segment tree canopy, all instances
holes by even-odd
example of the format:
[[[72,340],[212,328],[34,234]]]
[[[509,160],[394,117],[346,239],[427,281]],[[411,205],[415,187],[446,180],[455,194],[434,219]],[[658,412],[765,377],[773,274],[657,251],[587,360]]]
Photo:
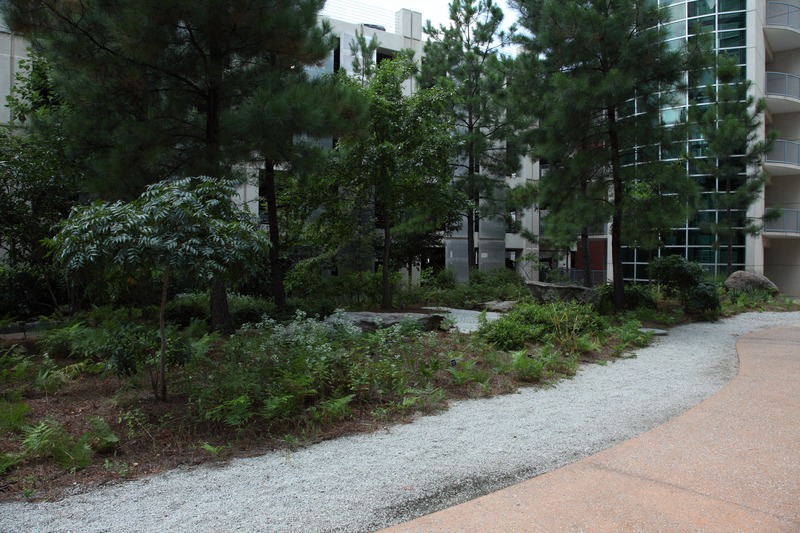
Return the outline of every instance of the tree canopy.
[[[514,81],[523,104],[534,112],[528,136],[534,155],[550,165],[541,180],[541,204],[548,206],[556,218],[574,231],[600,221],[610,221],[615,310],[624,309],[622,246],[657,247],[660,237],[685,218],[697,188],[684,169],[664,155],[686,141],[679,122],[662,120],[662,110],[681,104],[677,99],[685,90],[686,74],[708,60],[704,41],[693,36],[683,48],[667,42],[668,9],[647,0],[593,0],[575,4],[549,0],[517,0],[522,24],[530,33],[521,39],[523,50],[520,70]]]
[[[165,308],[169,283],[176,275],[209,281],[234,275],[243,276],[269,248],[269,239],[255,217],[235,204],[237,181],[206,177],[162,181],[149,186],[139,198],[131,202],[102,202],[76,207],[51,242],[56,262],[70,275],[75,276],[90,267],[136,269],[162,272],[162,291],[159,318],[161,337],[161,350],[157,383],[153,386],[157,398],[166,399],[165,361],[166,351]]]
[[[693,149],[687,153],[698,174],[707,175],[715,181],[713,189],[706,194],[707,206],[719,212],[713,220],[702,222],[700,229],[715,234],[714,248],[725,247],[728,276],[733,272],[733,245],[737,235],[757,235],[763,228],[763,220],[779,216],[779,210],[768,210],[764,217],[752,218],[747,215],[748,208],[761,196],[767,178],[762,169],[764,159],[774,141],[776,134],[768,135],[765,139],[761,137],[763,131],[761,117],[766,107],[765,99],[756,99],[751,92],[752,81],[743,78],[735,57],[720,53],[714,72],[718,86],[710,85],[700,89],[705,91],[708,102],[702,106],[694,102],[690,109],[690,120],[695,124],[702,139],[694,148],[700,152],[698,157]]]
[[[393,263],[393,247],[398,239],[406,240],[442,230],[455,210],[456,197],[450,185],[451,173],[449,162],[453,139],[451,127],[447,118],[448,93],[440,88],[421,89],[410,95],[403,94],[402,84],[415,73],[416,65],[410,52],[404,51],[393,59],[382,61],[377,67],[374,76],[362,90],[369,104],[369,120],[361,137],[340,143],[340,163],[337,170],[339,187],[344,195],[358,197],[353,203],[363,211],[368,205],[374,208],[376,225],[382,229],[382,308],[391,308],[390,268]]]
[[[466,221],[468,269],[476,268],[474,233],[481,206],[494,216],[499,210],[497,192],[503,188],[505,178],[517,171],[520,165],[521,148],[516,137],[519,116],[512,108],[506,85],[512,72],[513,60],[500,54],[501,49],[510,43],[512,34],[502,30],[503,11],[493,0],[453,0],[450,4],[450,23],[435,29],[429,21],[424,30],[430,36],[424,47],[425,58],[419,77],[422,87],[438,86],[449,90],[451,95],[448,118],[455,128],[456,151],[452,160],[456,178],[455,184],[467,197]]]

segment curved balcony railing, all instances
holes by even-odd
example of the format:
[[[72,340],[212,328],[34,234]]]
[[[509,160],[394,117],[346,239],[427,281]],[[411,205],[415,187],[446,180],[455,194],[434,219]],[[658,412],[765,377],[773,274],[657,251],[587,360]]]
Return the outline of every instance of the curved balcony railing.
[[[767,15],[766,24],[772,26],[780,26],[789,28],[800,31],[800,6],[790,3],[774,1],[767,2]]]
[[[800,143],[792,141],[780,140],[776,140],[772,148],[766,156],[766,162],[769,163],[786,164],[800,166]]]
[[[764,228],[766,232],[792,233],[796,233],[800,234],[800,210],[786,209],[782,209],[781,215],[778,219],[766,222]]]
[[[800,76],[790,74],[775,72],[766,72],[766,94],[773,96],[782,96],[796,99],[800,99]]]

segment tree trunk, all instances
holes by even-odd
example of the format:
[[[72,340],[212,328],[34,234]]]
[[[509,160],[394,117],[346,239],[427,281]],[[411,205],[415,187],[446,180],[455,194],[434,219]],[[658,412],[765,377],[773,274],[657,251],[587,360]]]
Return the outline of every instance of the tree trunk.
[[[218,276],[212,281],[211,290],[211,312],[212,330],[221,332],[226,335],[231,335],[235,333],[235,329],[230,314],[228,304],[226,286],[224,280]]]
[[[624,294],[624,279],[622,269],[622,225],[623,188],[619,141],[615,127],[616,123],[616,111],[614,107],[609,107],[606,111],[609,124],[609,145],[611,157],[611,167],[613,186],[613,209],[611,233],[613,281],[613,290],[614,310],[617,314],[623,312],[625,307]]]
[[[384,208],[384,233],[383,254],[382,277],[382,290],[381,309],[391,309],[392,305],[390,278],[390,269],[389,265],[391,248],[391,240],[389,212],[388,203]]]
[[[270,160],[265,160],[265,177],[263,181],[264,190],[263,194],[266,201],[268,220],[270,244],[271,244],[269,252],[271,284],[273,297],[278,308],[283,310],[286,306],[286,297],[284,285],[282,269],[280,261],[280,241],[279,224],[278,220],[275,178],[274,161]]]
[[[726,221],[728,233],[727,238],[727,276],[730,276],[733,272],[732,260],[733,240],[732,213],[730,193],[731,195],[731,181],[729,176],[726,180]]]
[[[168,264],[164,271],[163,277],[159,315],[160,351],[156,381],[154,385],[154,391],[156,399],[162,401],[167,401],[166,372],[166,355],[167,343],[165,321],[165,310],[167,302],[168,287],[170,276],[170,268]]]
[[[467,211],[467,251],[468,277],[477,267],[475,248],[475,240],[474,236],[475,228],[475,209],[469,207]]]
[[[593,287],[592,271],[590,262],[589,243],[589,233],[588,228],[584,227],[581,231],[581,244],[582,250],[581,250],[583,265],[583,285],[586,287]]]
[[[478,266],[475,250],[475,232],[476,214],[480,201],[480,193],[472,190],[477,187],[475,183],[476,167],[476,160],[472,141],[473,121],[472,109],[470,108],[468,112],[467,129],[469,134],[467,138],[467,176],[470,193],[472,196],[469,200],[474,201],[474,205],[468,206],[467,215],[467,251],[468,277]]]

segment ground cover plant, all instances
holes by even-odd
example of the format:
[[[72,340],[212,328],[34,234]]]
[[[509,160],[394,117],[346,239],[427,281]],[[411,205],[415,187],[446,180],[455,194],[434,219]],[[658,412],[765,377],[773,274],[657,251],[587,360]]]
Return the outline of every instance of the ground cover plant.
[[[79,316],[74,321],[13,346],[7,343],[2,352],[0,423],[0,500],[58,498],[68,490],[150,474],[182,464],[194,464],[305,444],[354,432],[371,431],[447,408],[447,400],[490,396],[510,392],[532,383],[546,383],[574,373],[580,361],[613,358],[614,354],[599,345],[622,346],[622,335],[588,307],[571,304],[539,307],[529,303],[501,323],[543,320],[556,332],[549,337],[516,346],[494,342],[488,322],[481,333],[423,332],[410,322],[364,334],[336,313],[325,322],[299,311],[289,321],[279,322],[266,316],[257,323],[245,324],[236,336],[210,335],[204,322],[195,319],[188,328],[168,327],[168,357],[173,393],[168,402],[156,401],[149,391],[151,366],[157,359],[160,344],[157,327],[139,319],[136,310],[102,308]]]
[[[156,473],[173,467],[285,449],[351,433],[378,430],[447,408],[448,400],[505,394],[532,384],[548,385],[575,372],[580,364],[604,364],[648,343],[651,335],[640,331],[640,326],[666,327],[703,318],[703,314],[687,310],[680,291],[667,283],[626,287],[630,309],[620,316],[604,312],[604,288],[600,288],[598,308],[574,302],[534,303],[518,289],[526,286],[508,273],[478,275],[468,286],[458,285],[446,271],[426,280],[409,306],[427,304],[426,293],[454,303],[466,295],[489,300],[518,295],[521,302],[495,322],[483,321],[478,333],[422,332],[412,322],[363,334],[336,314],[323,321],[302,311],[282,320],[270,301],[231,294],[229,299],[240,330],[232,336],[209,333],[207,293],[180,293],[167,305],[166,351],[173,392],[168,401],[155,401],[150,390],[160,348],[159,331],[151,319],[154,309],[101,307],[85,311],[36,336],[5,342],[0,350],[0,500],[60,498],[68,491],[87,489],[99,484]],[[719,283],[713,283],[723,317],[750,310],[798,310],[797,302],[759,292],[723,292]]]

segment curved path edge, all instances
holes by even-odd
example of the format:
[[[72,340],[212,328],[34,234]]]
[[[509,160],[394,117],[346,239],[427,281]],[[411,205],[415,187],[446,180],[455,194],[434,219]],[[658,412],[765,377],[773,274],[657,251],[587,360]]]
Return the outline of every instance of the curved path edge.
[[[736,345],[740,360],[739,374],[722,390],[688,411],[647,432],[570,465],[482,497],[385,530],[393,532],[496,531],[556,532],[568,531],[800,531],[800,326],[756,331],[738,338]]]

